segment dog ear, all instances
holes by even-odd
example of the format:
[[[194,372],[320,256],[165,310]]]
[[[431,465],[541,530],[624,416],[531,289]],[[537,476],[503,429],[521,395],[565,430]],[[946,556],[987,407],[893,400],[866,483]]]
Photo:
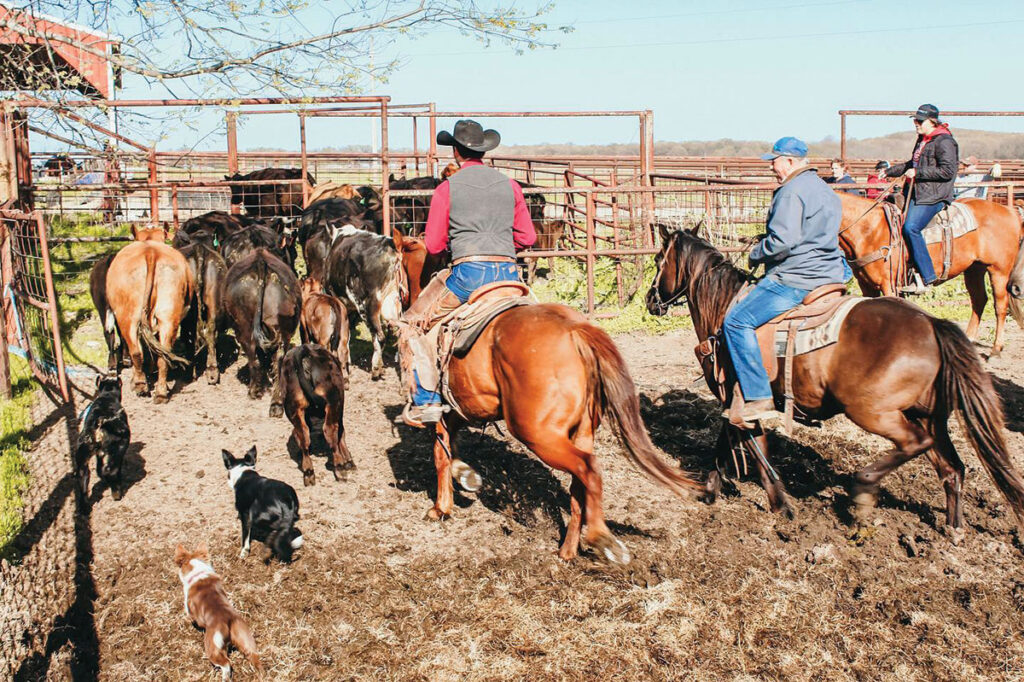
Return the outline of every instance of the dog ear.
[[[255,465],[257,456],[257,452],[255,444],[244,454],[244,461],[247,465],[251,466]]]
[[[205,560],[209,560],[209,550],[206,541],[201,541],[193,554],[198,558]]]
[[[227,449],[222,449],[222,457],[224,464],[227,469],[231,469],[234,461],[233,454],[226,450]]]
[[[106,377],[104,374],[98,374],[95,381],[96,386],[97,390]]]
[[[179,566],[181,566],[188,556],[188,553],[186,549],[183,544],[179,543],[176,547],[174,557],[174,563]]]

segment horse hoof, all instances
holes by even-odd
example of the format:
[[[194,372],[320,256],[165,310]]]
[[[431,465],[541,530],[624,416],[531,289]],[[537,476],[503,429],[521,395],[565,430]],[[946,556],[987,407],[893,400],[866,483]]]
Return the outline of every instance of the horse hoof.
[[[619,565],[628,565],[632,559],[629,551],[623,543],[612,535],[608,534],[600,537],[594,546],[608,562]]]
[[[453,460],[451,467],[453,479],[457,481],[462,489],[468,492],[474,493],[480,490],[482,486],[482,479],[478,472],[468,465],[460,460]]]
[[[437,507],[433,507],[428,510],[425,516],[425,520],[432,521],[444,521],[451,518],[449,514],[442,513]]]
[[[950,542],[955,546],[960,546],[962,542],[966,539],[966,533],[963,528],[956,528],[948,525],[945,530]]]
[[[281,417],[284,413],[282,405],[276,404],[271,404],[269,410],[269,417],[274,418]]]

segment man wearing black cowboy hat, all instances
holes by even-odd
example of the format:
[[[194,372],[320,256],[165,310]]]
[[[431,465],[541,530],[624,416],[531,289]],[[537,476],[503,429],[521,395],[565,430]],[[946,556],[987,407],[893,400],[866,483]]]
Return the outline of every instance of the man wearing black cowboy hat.
[[[910,159],[880,172],[880,179],[905,176],[913,181],[903,228],[903,234],[916,270],[914,284],[901,289],[901,293],[920,294],[937,279],[932,260],[923,237],[921,233],[934,216],[953,201],[954,185],[958,169],[958,146],[946,124],[940,121],[938,108],[930,104],[922,104],[912,117],[918,136]]]
[[[459,120],[451,133],[442,130],[437,136],[437,144],[453,147],[453,155],[460,169],[437,187],[432,197],[425,232],[425,246],[432,255],[451,249],[452,267],[437,274],[403,316],[399,336],[399,349],[402,372],[410,392],[411,400],[401,418],[407,425],[419,427],[439,420],[443,413],[438,385],[439,381],[436,340],[426,333],[435,323],[466,302],[477,288],[495,281],[519,281],[516,251],[534,244],[536,236],[528,207],[519,184],[482,162],[483,155],[500,145],[500,135],[472,120]]]

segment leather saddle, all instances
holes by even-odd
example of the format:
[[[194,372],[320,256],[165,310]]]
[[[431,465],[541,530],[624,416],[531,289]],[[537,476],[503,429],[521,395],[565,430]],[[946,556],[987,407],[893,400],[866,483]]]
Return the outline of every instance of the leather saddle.
[[[816,288],[807,294],[799,306],[778,316],[758,328],[756,332],[765,368],[768,374],[769,381],[774,381],[778,375],[778,357],[776,347],[776,334],[780,327],[791,328],[795,327],[794,331],[803,331],[818,328],[830,321],[838,308],[848,298],[845,284],[828,284]]]

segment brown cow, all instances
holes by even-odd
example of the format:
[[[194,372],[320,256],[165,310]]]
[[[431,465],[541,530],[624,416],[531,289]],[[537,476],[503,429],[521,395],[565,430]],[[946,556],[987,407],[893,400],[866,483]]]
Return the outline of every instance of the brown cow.
[[[528,250],[541,251],[553,251],[557,249],[560,241],[571,229],[571,225],[563,220],[534,221],[537,238],[535,244]],[[539,258],[528,258],[527,263],[527,269],[526,284],[533,285],[539,263]],[[548,257],[548,276],[554,273],[555,261],[554,257]]]
[[[168,231],[166,225],[152,225],[144,229],[140,228],[133,224],[131,227],[131,231],[134,241],[139,242],[149,241],[154,242],[167,242]]]
[[[174,354],[171,349],[178,334],[180,324],[193,298],[195,286],[193,277],[184,256],[171,246],[154,241],[142,241],[127,245],[111,260],[106,279],[106,293],[109,307],[113,313],[132,362],[133,372],[133,388],[138,395],[148,395],[149,391],[143,367],[143,346],[157,357],[158,377],[154,393],[154,403],[165,403],[169,397],[167,378],[168,363],[187,364],[186,360]]]
[[[307,200],[306,205],[308,206],[317,200],[329,198],[340,198],[352,200],[357,200],[359,195],[355,187],[349,184],[343,184],[329,181],[317,185],[313,188]]]
[[[316,278],[306,277],[301,280],[300,287],[303,301],[300,322],[300,334],[303,343],[317,343],[337,355],[343,371],[345,389],[349,387],[349,328],[347,310],[340,300],[335,297],[322,293],[322,286]]]
[[[422,238],[404,236],[396,227],[393,231],[393,240],[401,255],[402,265],[406,275],[407,289],[403,296],[402,302],[404,310],[419,297],[421,291],[429,282],[433,275],[448,265],[447,251],[440,254],[429,254]]]

